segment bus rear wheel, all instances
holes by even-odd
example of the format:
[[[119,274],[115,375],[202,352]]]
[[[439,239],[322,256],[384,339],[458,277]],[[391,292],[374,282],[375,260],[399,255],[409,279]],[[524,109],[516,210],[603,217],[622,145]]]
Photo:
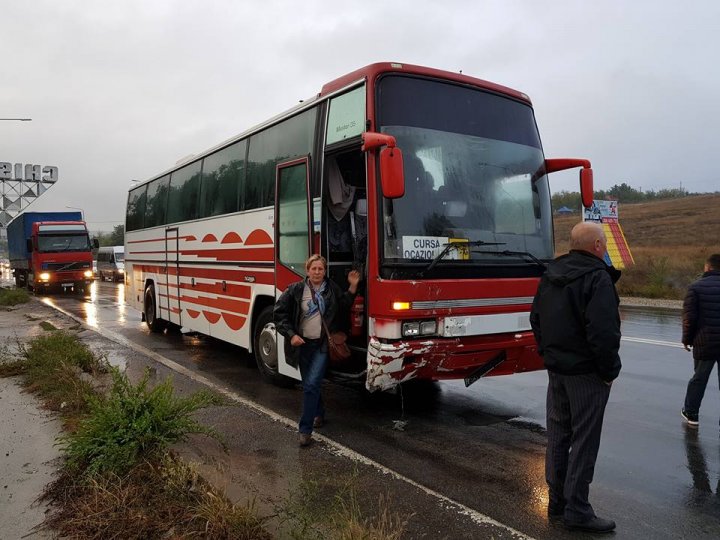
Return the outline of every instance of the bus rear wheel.
[[[261,375],[270,382],[279,386],[286,387],[292,387],[296,382],[294,379],[280,374],[278,370],[277,335],[273,318],[273,306],[268,306],[262,310],[254,327],[254,334],[253,349],[256,362]]]
[[[144,301],[144,311],[143,311],[146,323],[151,332],[158,333],[162,332],[166,326],[165,321],[157,317],[156,302],[156,298],[153,284],[149,284],[145,290]]]

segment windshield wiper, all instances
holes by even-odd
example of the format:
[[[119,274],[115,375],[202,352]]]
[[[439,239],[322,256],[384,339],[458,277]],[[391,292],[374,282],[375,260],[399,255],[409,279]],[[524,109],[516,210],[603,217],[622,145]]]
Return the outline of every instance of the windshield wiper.
[[[546,264],[532,254],[528,252],[522,251],[512,251],[508,250],[498,251],[472,250],[473,253],[487,254],[507,256],[521,256],[529,258],[533,262],[544,269],[547,267]]]
[[[492,245],[505,245],[505,242],[486,242],[481,240],[468,242],[466,241],[454,241],[446,243],[444,248],[436,255],[425,269],[421,271],[419,275],[420,277],[424,276],[426,272],[428,272],[437,265],[438,262],[452,249],[456,249],[460,247],[468,247]]]

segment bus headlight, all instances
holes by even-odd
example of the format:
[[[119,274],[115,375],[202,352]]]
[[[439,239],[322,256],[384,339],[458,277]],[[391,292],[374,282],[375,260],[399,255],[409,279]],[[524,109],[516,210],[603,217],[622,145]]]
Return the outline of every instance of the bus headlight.
[[[433,335],[437,333],[437,322],[434,320],[428,320],[424,321],[408,321],[402,323],[402,337],[412,337]]]
[[[93,276],[93,271],[91,270],[86,270],[83,275],[84,275],[85,278],[92,278]]]
[[[39,274],[39,280],[42,281],[49,281],[50,279],[51,274],[47,272],[43,272]]]

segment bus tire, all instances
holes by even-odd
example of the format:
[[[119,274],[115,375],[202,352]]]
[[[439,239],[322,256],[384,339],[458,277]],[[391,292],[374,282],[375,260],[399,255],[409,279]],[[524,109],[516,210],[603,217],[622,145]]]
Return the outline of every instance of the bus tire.
[[[281,375],[278,371],[277,340],[275,326],[273,318],[273,306],[268,306],[262,310],[254,327],[253,348],[255,359],[259,370],[264,379],[276,385],[283,387],[290,387],[297,383],[295,380],[289,377]]]
[[[149,284],[145,289],[144,302],[144,309],[143,311],[146,323],[151,332],[156,333],[160,333],[165,329],[166,323],[157,316],[156,301],[155,293],[153,284]]]

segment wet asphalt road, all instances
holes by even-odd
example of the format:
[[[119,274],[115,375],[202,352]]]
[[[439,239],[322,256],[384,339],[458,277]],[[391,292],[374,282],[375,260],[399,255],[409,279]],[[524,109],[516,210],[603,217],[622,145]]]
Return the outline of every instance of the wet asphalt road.
[[[359,389],[327,383],[325,394],[329,418],[324,435],[446,496],[536,538],[575,538],[579,536],[548,525],[545,515],[546,491],[544,480],[544,408],[546,373],[537,373],[482,379],[468,389],[461,383],[446,383],[406,389],[403,395],[369,394]],[[692,370],[692,356],[679,346],[680,320],[679,312],[647,309],[624,309],[623,314],[622,372],[611,393],[591,498],[597,514],[617,520],[617,538],[720,538],[720,396],[717,378],[713,375],[700,413],[700,429],[686,429],[680,416],[685,387]],[[122,285],[96,282],[90,297],[82,298],[70,294],[45,297],[46,304],[57,305],[96,326],[100,325],[227,386],[239,394],[292,419],[299,413],[299,393],[277,388],[262,382],[251,360],[239,349],[209,338],[177,334],[151,335],[140,320],[140,313],[124,306]],[[397,420],[406,421],[404,431],[394,429]]]

